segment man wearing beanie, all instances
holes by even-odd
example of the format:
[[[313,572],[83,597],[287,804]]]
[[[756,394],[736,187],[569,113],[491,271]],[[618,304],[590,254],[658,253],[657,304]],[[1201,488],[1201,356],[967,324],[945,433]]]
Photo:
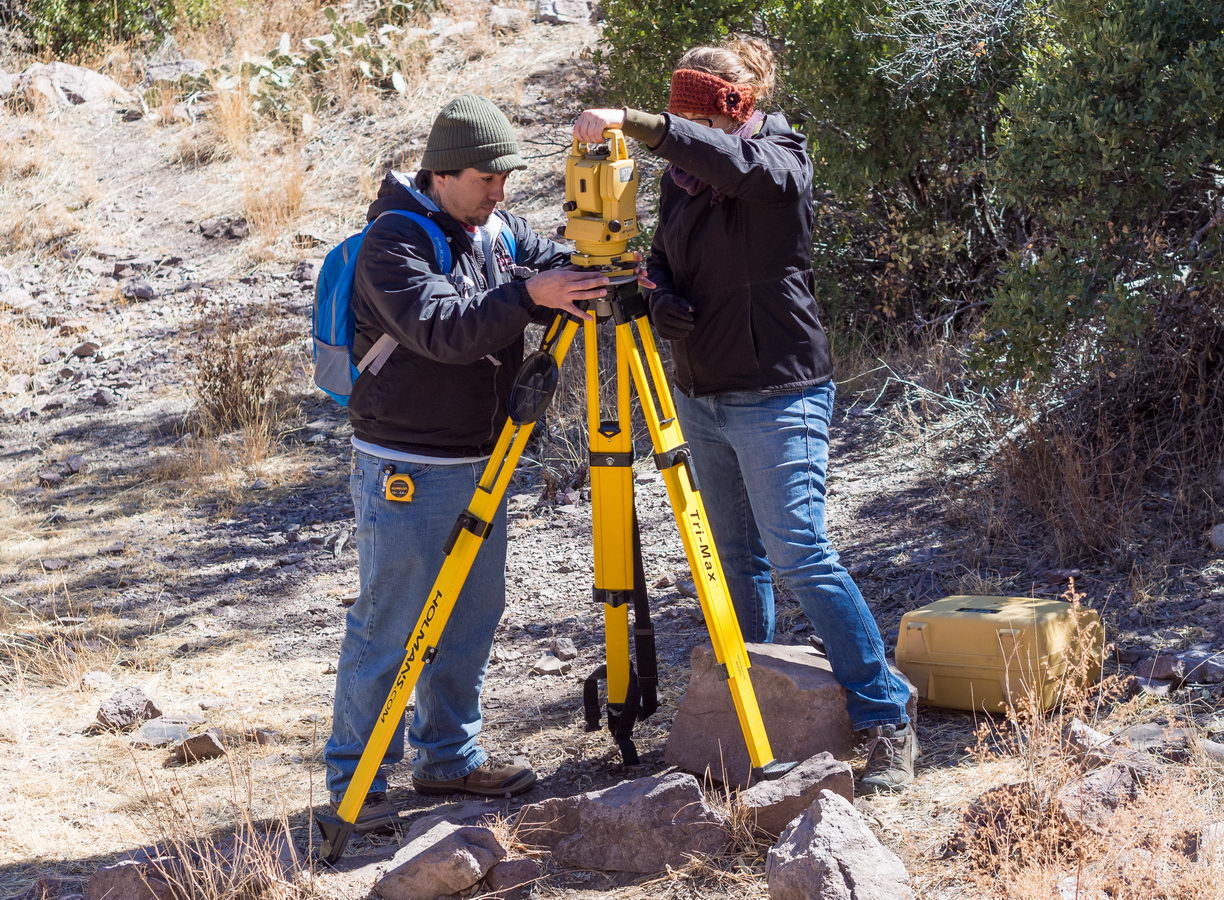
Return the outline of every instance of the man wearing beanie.
[[[360,593],[348,614],[337,671],[332,733],[324,752],[333,809],[342,798],[404,656],[404,647],[441,565],[448,536],[468,504],[506,416],[509,393],[523,354],[523,330],[530,321],[548,322],[558,309],[586,318],[574,303],[605,295],[606,276],[565,268],[571,251],[534,233],[522,218],[498,210],[509,174],[526,166],[508,118],[488,99],[466,94],[446,104],[433,123],[419,171],[412,176],[390,171],[367,215],[372,224],[358,256],[353,293],[355,316],[354,359],[362,359],[381,340],[376,360],[355,383],[348,407],[354,432],[350,486],[355,507]],[[413,786],[419,793],[509,796],[528,790],[536,779],[529,767],[492,761],[478,743],[482,724],[479,697],[495,630],[505,605],[506,520],[504,507],[496,514],[434,655],[418,680],[408,741],[414,749]],[[401,720],[356,823],[358,832],[386,831],[397,821],[387,797],[386,768],[404,758],[404,724]],[[417,221],[391,211],[412,211],[436,223],[454,260],[450,271],[444,271],[433,238]]]

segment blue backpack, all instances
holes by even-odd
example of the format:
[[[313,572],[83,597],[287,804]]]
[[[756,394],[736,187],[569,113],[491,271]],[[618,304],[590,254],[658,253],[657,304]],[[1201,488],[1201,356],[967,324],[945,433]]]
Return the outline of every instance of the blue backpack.
[[[353,283],[360,248],[369,229],[385,215],[401,215],[416,223],[430,239],[439,268],[449,276],[455,262],[446,238],[439,226],[429,217],[411,211],[387,210],[370,223],[362,231],[347,238],[328,252],[319,271],[313,313],[314,383],[342,406],[347,406],[355,381],[364,372],[377,373],[398,345],[392,336],[385,334],[378,338],[361,360],[354,363],[352,356],[355,322],[352,304]],[[478,236],[482,244],[490,286],[497,283],[497,269],[492,246],[500,236],[512,259],[517,259],[517,246],[510,228],[500,216],[494,214],[487,225],[478,229]],[[402,185],[427,209],[438,211],[437,206],[427,197],[400,178]]]

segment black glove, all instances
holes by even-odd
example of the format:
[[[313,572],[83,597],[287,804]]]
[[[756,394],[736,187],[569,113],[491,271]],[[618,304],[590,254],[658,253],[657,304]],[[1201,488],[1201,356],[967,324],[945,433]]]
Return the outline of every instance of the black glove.
[[[694,309],[690,301],[685,298],[666,292],[655,292],[650,299],[650,318],[659,335],[665,339],[675,341],[684,340],[694,329]]]

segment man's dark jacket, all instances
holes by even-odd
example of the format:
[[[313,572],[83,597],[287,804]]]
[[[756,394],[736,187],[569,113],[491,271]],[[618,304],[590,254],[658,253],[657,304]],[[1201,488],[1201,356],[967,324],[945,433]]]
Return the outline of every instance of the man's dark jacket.
[[[488,288],[472,237],[451,215],[428,210],[406,190],[399,174],[390,173],[367,214],[371,221],[387,210],[407,210],[430,216],[444,232],[455,261],[450,278],[436,261],[432,243],[421,227],[402,215],[383,215],[366,234],[356,268],[353,293],[355,317],[354,359],[361,359],[379,337],[389,333],[399,344],[379,372],[363,374],[355,383],[348,407],[356,438],[388,448],[444,458],[488,455],[506,418],[509,392],[523,355],[523,330],[532,321],[548,321],[552,311],[533,305],[522,281],[511,281],[507,265],[499,265],[498,284]],[[545,270],[566,264],[571,250],[536,235],[522,218],[498,210],[517,242],[517,265]],[[472,287],[463,292],[454,282],[465,281]]]
[[[685,340],[672,342],[676,385],[691,397],[727,391],[787,391],[827,381],[833,372],[826,337],[818,318],[811,264],[811,235],[813,218],[812,165],[805,149],[805,137],[792,130],[781,115],[768,115],[754,137],[741,138],[667,114],[667,134],[653,151],[710,186],[693,197],[664,173],[661,186],[660,215],[648,263],[649,276],[660,286],[653,294],[672,293],[688,299],[694,307],[695,328]]]

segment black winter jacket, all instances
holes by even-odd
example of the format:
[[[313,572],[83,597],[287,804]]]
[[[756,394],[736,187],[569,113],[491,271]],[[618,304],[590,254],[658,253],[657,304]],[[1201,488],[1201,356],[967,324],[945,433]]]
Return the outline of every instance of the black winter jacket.
[[[667,114],[667,133],[654,152],[711,186],[693,197],[665,174],[662,179],[659,220],[648,262],[649,275],[660,287],[652,294],[671,293],[687,298],[694,307],[694,329],[686,339],[672,343],[676,385],[691,397],[729,391],[787,391],[827,381],[833,373],[826,337],[818,317],[811,263],[811,235],[813,218],[812,165],[805,149],[806,137],[792,130],[781,114],[768,115],[755,136],[741,138]]]
[[[469,233],[452,216],[427,210],[404,187],[405,174],[389,173],[367,215],[371,221],[387,210],[408,210],[431,216],[445,234],[455,261],[450,278],[442,272],[428,237],[420,227],[404,216],[384,216],[366,233],[355,272],[353,298],[356,327],[352,356],[360,360],[382,334],[390,334],[399,344],[378,373],[364,373],[355,383],[348,407],[355,435],[362,440],[393,449],[445,458],[488,455],[507,416],[508,395],[523,355],[523,330],[530,321],[549,321],[554,311],[534,306],[522,281],[510,281],[508,260],[499,259],[498,284],[486,289],[484,271]],[[533,269],[554,268],[568,263],[571,250],[536,235],[521,217],[497,210],[517,242],[516,264]],[[466,290],[455,285],[466,281]]]

